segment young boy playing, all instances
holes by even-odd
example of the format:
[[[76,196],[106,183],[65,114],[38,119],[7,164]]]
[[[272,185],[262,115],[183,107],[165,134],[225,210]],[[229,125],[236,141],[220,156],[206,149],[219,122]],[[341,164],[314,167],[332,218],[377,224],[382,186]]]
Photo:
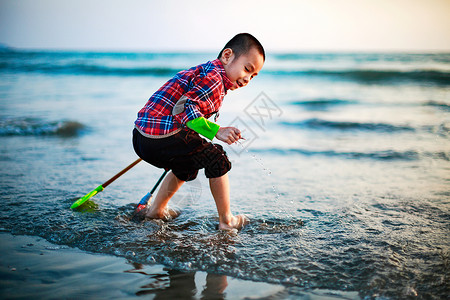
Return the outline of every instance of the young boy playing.
[[[248,221],[244,215],[232,215],[230,207],[229,182],[227,172],[231,169],[231,165],[222,146],[209,142],[198,135],[200,134],[212,141],[215,138],[228,144],[232,144],[242,138],[239,129],[232,127],[222,127],[208,120],[213,114],[217,114],[227,91],[246,86],[260,71],[265,60],[265,52],[258,40],[248,33],[241,33],[232,38],[225,46],[216,59],[178,73],[151,96],[145,106],[139,111],[133,132],[133,144],[136,154],[147,162],[157,167],[171,170],[165,178],[155,198],[145,213],[147,217],[161,219],[177,215],[166,207],[170,199],[185,181],[195,180],[198,170],[204,168],[206,177],[209,178],[210,189],[218,210],[220,230],[239,229]]]

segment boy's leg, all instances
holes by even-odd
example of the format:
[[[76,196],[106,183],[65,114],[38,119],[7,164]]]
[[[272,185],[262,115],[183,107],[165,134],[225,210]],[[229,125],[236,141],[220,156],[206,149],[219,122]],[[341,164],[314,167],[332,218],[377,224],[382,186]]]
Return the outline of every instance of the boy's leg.
[[[163,181],[161,186],[155,198],[151,203],[149,208],[146,214],[147,217],[152,218],[162,219],[167,217],[167,205],[170,199],[175,193],[182,185],[185,181],[179,179],[171,172],[169,172]]]
[[[228,174],[227,173],[222,176],[215,178],[210,178],[209,180],[211,192],[214,198],[218,212],[219,216],[219,229],[232,229],[234,228],[239,229],[248,223],[248,219],[243,215],[233,216],[230,209],[229,184]]]

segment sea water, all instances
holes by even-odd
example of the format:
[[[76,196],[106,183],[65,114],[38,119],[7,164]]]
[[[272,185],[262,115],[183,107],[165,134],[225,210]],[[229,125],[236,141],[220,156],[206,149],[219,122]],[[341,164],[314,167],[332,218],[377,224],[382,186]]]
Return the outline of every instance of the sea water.
[[[450,54],[358,53],[269,53],[263,71],[244,89],[227,92],[218,123],[223,126],[235,125],[246,133],[242,145],[224,146],[233,165],[230,175],[232,212],[250,215],[251,223],[236,235],[218,232],[216,208],[203,172],[193,181],[185,184],[170,203],[182,209],[181,217],[169,222],[135,222],[127,220],[138,200],[149,191],[163,171],[142,162],[93,198],[97,207],[83,212],[68,209],[75,199],[89,192],[136,159],[131,143],[131,133],[136,114],[153,92],[178,71],[214,59],[215,53],[120,53],[4,50],[0,51],[0,227],[3,232],[40,236],[54,243],[93,252],[117,255],[144,264],[160,263],[174,269],[189,271],[204,271],[257,281],[284,284],[295,297],[305,291],[318,289],[333,291],[335,297],[345,297],[345,292],[357,292],[361,298],[401,299],[411,297],[443,299],[449,295],[450,163]]]

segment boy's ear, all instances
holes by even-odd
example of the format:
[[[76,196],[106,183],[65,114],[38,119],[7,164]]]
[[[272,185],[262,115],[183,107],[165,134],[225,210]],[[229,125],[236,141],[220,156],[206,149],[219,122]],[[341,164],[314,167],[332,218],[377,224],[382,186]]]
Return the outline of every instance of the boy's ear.
[[[221,62],[225,65],[229,64],[232,60],[234,56],[233,50],[231,48],[227,48],[222,51]]]

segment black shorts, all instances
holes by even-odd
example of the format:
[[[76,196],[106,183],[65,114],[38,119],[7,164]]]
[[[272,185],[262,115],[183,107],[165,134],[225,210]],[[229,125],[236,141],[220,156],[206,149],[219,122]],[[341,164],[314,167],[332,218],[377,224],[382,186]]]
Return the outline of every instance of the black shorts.
[[[185,181],[194,180],[197,176],[198,170],[204,168],[206,177],[211,178],[220,177],[228,172],[231,168],[231,163],[221,145],[211,143],[200,137],[199,134],[192,130],[185,128],[176,134],[168,137],[158,139],[148,138],[144,136],[136,129],[133,130],[133,146],[137,155],[145,161],[157,167],[161,168],[170,169],[178,179]]]

